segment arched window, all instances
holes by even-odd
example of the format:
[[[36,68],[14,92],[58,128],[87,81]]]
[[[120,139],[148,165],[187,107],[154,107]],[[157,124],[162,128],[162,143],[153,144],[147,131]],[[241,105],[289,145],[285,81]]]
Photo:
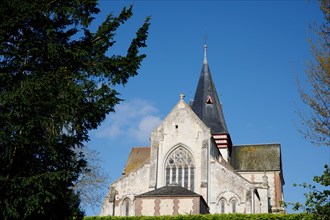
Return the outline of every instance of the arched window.
[[[122,214],[125,216],[129,216],[130,201],[129,198],[128,198],[124,199],[124,200],[122,204]]]
[[[231,203],[232,207],[232,213],[236,213],[236,209],[237,203],[235,199],[234,200],[233,199]]]
[[[166,185],[173,183],[176,183],[192,191],[194,191],[194,186],[195,167],[191,153],[186,149],[183,147],[178,147],[169,155],[166,161],[165,166],[165,175]]]
[[[223,214],[225,213],[225,209],[226,203],[225,199],[221,199],[220,202],[220,213]]]

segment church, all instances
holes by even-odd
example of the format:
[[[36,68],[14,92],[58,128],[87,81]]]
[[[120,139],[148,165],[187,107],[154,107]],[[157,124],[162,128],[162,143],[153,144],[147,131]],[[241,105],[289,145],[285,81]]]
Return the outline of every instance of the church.
[[[181,94],[178,102],[161,123],[150,135],[150,147],[133,147],[128,158],[121,177],[112,183],[102,205],[101,216],[149,216],[189,214],[242,213],[250,214],[255,213],[281,213],[285,211],[281,205],[283,198],[283,189],[284,181],[281,156],[281,145],[277,143],[265,144],[233,145],[225,120],[221,104],[211,74],[206,55],[207,49],[205,44],[204,49],[204,58],[201,73],[193,101],[188,104],[183,100],[185,95]]]

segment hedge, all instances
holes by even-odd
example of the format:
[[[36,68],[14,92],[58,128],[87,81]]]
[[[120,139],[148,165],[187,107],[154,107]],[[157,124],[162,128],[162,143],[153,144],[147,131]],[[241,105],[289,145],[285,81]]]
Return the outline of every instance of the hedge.
[[[85,217],[84,220],[314,220],[315,216],[304,214],[210,214],[206,215],[188,215],[166,216],[138,216],[126,217],[106,216],[95,216]]]

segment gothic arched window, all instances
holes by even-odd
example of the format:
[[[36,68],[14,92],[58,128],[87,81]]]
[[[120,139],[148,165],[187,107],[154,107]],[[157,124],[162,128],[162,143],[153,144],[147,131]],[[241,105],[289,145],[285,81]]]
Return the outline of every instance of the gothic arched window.
[[[129,216],[129,212],[130,202],[129,198],[127,198],[123,201],[122,206],[122,212],[124,216]]]
[[[220,202],[220,212],[221,214],[225,213],[225,209],[226,203],[225,199],[221,199]]]
[[[178,147],[169,155],[166,161],[165,165],[166,185],[168,185],[172,183],[176,183],[192,191],[194,191],[195,170],[195,166],[193,160],[193,158],[191,154],[188,150],[183,147]]]
[[[237,203],[235,199],[234,200],[233,199],[231,203],[232,207],[232,213],[236,213],[236,209]]]

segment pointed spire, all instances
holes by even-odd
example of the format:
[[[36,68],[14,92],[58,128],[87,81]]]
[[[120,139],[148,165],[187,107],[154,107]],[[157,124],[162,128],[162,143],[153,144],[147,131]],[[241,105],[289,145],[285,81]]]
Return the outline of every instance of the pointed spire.
[[[217,92],[213,82],[209,66],[207,62],[206,55],[206,43],[204,49],[204,60],[199,81],[197,87],[195,94],[194,100],[191,107],[192,109],[207,126],[211,128],[212,134],[226,134],[228,133],[226,124],[223,113],[221,104],[219,100]]]

